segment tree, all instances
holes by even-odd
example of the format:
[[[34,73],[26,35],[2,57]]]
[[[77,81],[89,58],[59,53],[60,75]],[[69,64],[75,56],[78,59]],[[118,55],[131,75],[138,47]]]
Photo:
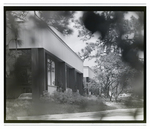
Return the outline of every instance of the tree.
[[[84,87],[85,93],[89,94],[89,92],[92,92],[90,93],[97,96],[98,94],[99,96],[99,84],[94,80],[96,80],[94,77],[93,79],[89,79],[87,83],[86,81],[86,85]]]
[[[123,61],[126,62],[132,67],[136,69],[141,70],[143,65],[139,60],[139,59],[138,55],[139,51],[144,51],[144,37],[143,33],[144,29],[144,16],[143,12],[134,12],[138,17],[139,18],[135,18],[135,16],[132,16],[130,21],[124,18],[127,13],[129,12],[125,11],[86,11],[80,19],[81,25],[84,25],[85,29],[79,33],[84,33],[83,38],[84,36],[84,40],[86,40],[87,35],[90,35],[98,31],[100,35],[98,41],[97,46],[103,45],[101,46],[106,47],[107,51],[109,51],[112,46],[116,49],[114,50],[117,51],[121,52],[121,56]],[[84,51],[84,55],[87,55],[87,58],[93,50],[92,48],[87,54]],[[89,48],[91,44],[90,44],[86,46],[85,50],[89,49]],[[133,35],[132,37],[131,39],[131,35]],[[88,31],[85,30],[86,28]],[[88,33],[91,32],[90,34]]]
[[[111,77],[116,78],[120,77],[120,79],[115,79],[118,80],[127,80],[123,78],[128,75],[128,71],[126,71],[117,74],[112,73],[114,61],[118,60],[117,57],[110,57],[112,56],[109,52],[116,54],[120,56],[119,60],[125,62],[127,65],[127,67],[131,67],[131,71],[134,71],[132,75],[132,81],[134,82],[138,82],[140,85],[138,89],[140,89],[139,91],[135,90],[138,94],[142,91],[141,88],[143,88],[143,77],[145,76],[142,76],[144,63],[139,59],[139,53],[142,52],[144,53],[144,33],[143,35],[144,29],[144,13],[139,11],[133,13],[135,14],[129,18],[131,20],[125,19],[125,15],[126,15],[130,12],[126,11],[87,11],[83,13],[83,17],[81,19],[82,25],[89,31],[93,34],[97,31],[99,33],[99,37],[95,43],[88,42],[88,39],[86,44],[86,46],[79,54],[79,55],[83,60],[88,58],[89,59],[100,57],[104,57],[104,61],[103,58],[100,58],[96,61],[102,62],[102,59],[103,60],[105,65],[109,63],[111,73],[108,69],[104,74],[102,69],[100,68],[101,64],[98,65],[99,69],[100,78],[104,81],[103,85],[107,84],[107,95],[110,87],[108,83],[113,81],[109,78]],[[85,42],[87,38],[87,36],[83,36]],[[133,86],[138,84],[133,83],[132,82],[132,88]],[[85,33],[85,30],[83,30],[83,33]],[[86,35],[90,35],[87,32]],[[125,81],[121,83],[126,83],[126,81]],[[116,90],[118,86],[116,84]],[[101,55],[106,55],[107,56],[103,56]],[[137,87],[133,88],[136,89]],[[111,63],[108,62],[111,61]],[[115,75],[116,77],[113,76]]]
[[[115,96],[116,101],[119,94],[128,86],[130,82],[129,83],[130,78],[134,72],[128,65],[121,60],[121,56],[117,53],[108,52],[110,53],[106,54],[103,54],[103,55],[96,58],[96,59],[97,66],[95,66],[95,71],[98,82],[99,80],[99,85],[100,85],[103,92],[108,99],[109,97],[111,102],[112,95]]]

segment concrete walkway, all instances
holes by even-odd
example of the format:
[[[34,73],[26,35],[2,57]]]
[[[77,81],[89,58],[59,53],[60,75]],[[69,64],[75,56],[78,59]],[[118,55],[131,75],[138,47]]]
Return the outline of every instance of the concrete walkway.
[[[143,120],[143,108],[139,108],[138,110],[134,109],[121,109],[111,110],[95,112],[90,112],[74,113],[62,114],[48,115],[32,116],[17,117],[18,120],[139,120]],[[133,114],[137,113],[136,118],[134,119],[133,115],[135,115]]]

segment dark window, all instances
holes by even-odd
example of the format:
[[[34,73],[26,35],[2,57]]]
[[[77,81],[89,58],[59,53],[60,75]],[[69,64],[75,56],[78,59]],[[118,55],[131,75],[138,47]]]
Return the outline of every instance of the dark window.
[[[86,82],[89,82],[90,81],[88,76],[87,78],[86,76]]]

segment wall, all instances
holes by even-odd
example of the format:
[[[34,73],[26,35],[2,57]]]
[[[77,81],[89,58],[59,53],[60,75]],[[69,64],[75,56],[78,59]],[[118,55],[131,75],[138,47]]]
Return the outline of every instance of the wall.
[[[17,45],[17,48],[43,48],[45,49],[65,62],[82,73],[83,71],[83,61],[73,52],[69,46],[68,46],[50,29],[44,29],[40,30],[36,28],[30,29],[26,26],[19,32],[21,41],[22,39],[22,43],[19,47],[19,45]],[[13,42],[8,46],[11,48],[15,48],[15,44]]]
[[[95,76],[93,71],[92,70],[89,66],[84,66],[83,72],[83,74],[84,72],[83,77],[88,77],[92,79],[93,77],[94,79],[94,75]]]
[[[83,72],[83,77],[89,77],[89,71],[88,67],[84,67]]]
[[[43,34],[43,47],[47,50],[51,52],[53,54],[61,59],[74,68],[81,72],[83,72],[83,61],[68,47],[65,43],[64,44],[62,40],[61,42],[61,39],[50,31],[48,30],[44,31],[43,30],[42,36]]]

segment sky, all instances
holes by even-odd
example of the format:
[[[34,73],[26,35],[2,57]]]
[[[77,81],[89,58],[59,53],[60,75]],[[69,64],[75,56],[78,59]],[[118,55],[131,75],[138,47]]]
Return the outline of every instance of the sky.
[[[81,51],[81,49],[82,49],[86,46],[86,42],[88,41],[82,41],[81,38],[78,37],[78,30],[74,28],[73,27],[74,24],[72,23],[71,22],[70,26],[73,30],[74,31],[72,35],[67,36],[63,36],[60,32],[54,30],[62,39],[73,51],[77,53]],[[95,59],[90,60],[86,59],[83,64],[85,66],[91,66],[89,67],[95,66]],[[130,18],[133,14],[137,19],[139,17],[134,13],[136,12],[129,12],[125,15],[125,19],[131,20],[130,19]],[[96,42],[96,41],[99,36],[97,33],[94,33],[94,37],[89,40],[88,42]],[[82,13],[81,12],[77,12],[75,15],[76,20],[77,19],[81,16],[82,16]]]
[[[82,41],[77,35],[78,35],[77,29],[76,31],[75,29],[73,35],[65,36],[64,37],[61,33],[57,32],[57,33],[62,39],[73,51],[77,53],[81,51],[81,49],[82,49],[86,46],[86,42]],[[83,64],[85,66],[90,66],[91,67],[95,65],[94,61],[96,60],[90,60],[86,59]],[[89,41],[96,41],[96,37],[94,40],[94,38]]]
[[[64,36],[59,32],[54,30],[62,39],[73,51],[77,53],[81,51],[81,49],[82,49],[86,46],[86,42],[95,42],[97,40],[98,36],[95,32],[94,37],[94,38],[89,39],[91,40],[86,41],[82,41],[81,38],[78,37],[78,30],[73,27],[74,24],[72,22],[70,25],[70,28],[74,29],[73,30],[73,34],[68,36]],[[95,59],[90,60],[86,59],[83,64],[85,66],[89,66],[91,67],[95,65]],[[75,18],[78,19],[81,15],[82,17],[82,12],[78,12],[75,14]]]

